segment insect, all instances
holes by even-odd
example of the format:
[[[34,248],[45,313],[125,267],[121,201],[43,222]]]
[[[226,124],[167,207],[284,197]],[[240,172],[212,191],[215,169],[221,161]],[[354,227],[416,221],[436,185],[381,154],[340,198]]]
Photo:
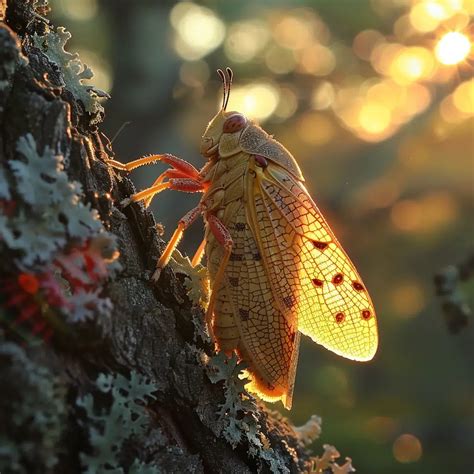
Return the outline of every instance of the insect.
[[[265,400],[273,402],[280,400],[288,410],[291,406],[301,333],[341,356],[362,362],[372,359],[377,349],[378,339],[375,311],[369,295],[358,273],[308,193],[299,166],[289,151],[255,123],[240,113],[226,110],[232,83],[232,71],[228,67],[225,72],[218,70],[224,89],[221,109],[209,123],[201,140],[200,152],[207,161],[200,171],[187,162],[169,154],[147,156],[126,164],[112,160],[112,165],[123,170],[130,171],[140,166],[161,161],[171,166],[156,179],[152,186],[131,196],[126,203],[143,200],[147,206],[156,194],[166,189],[203,193],[200,203],[182,218],[159,260],[153,278],[157,280],[185,231],[201,215],[205,222],[205,237],[192,260],[193,265],[197,265],[205,251],[211,287],[211,293],[206,315],[206,323],[216,348],[229,354],[235,351],[247,363],[250,381],[246,388]]]

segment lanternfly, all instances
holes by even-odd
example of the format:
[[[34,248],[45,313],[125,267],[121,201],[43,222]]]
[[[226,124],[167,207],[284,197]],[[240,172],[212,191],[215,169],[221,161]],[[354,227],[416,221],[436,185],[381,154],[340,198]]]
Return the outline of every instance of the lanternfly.
[[[157,178],[151,187],[131,196],[127,202],[144,200],[147,206],[156,194],[166,189],[203,193],[200,203],[183,217],[158,262],[154,280],[158,279],[187,227],[201,215],[206,226],[205,237],[191,262],[196,266],[205,251],[211,287],[211,294],[206,316],[209,331],[217,349],[230,353],[235,352],[247,362],[251,381],[246,387],[268,401],[281,400],[287,409],[291,407],[300,338],[301,333],[341,356],[362,362],[372,359],[377,349],[378,339],[375,313],[370,297],[355,268],[306,190],[302,173],[291,153],[256,124],[238,112],[226,111],[232,82],[232,72],[228,67],[226,73],[219,71],[224,87],[222,107],[208,125],[202,138],[200,152],[208,160],[200,171],[186,161],[168,154],[145,157],[126,164],[111,160],[112,165],[123,170],[130,171],[140,166],[162,161],[172,166]]]

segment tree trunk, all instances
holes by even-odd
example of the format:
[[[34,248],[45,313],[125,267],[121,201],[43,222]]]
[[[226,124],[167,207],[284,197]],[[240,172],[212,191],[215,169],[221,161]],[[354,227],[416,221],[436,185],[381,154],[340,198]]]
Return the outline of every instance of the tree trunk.
[[[188,299],[189,278],[166,267],[157,285],[150,278],[163,244],[151,213],[136,203],[123,209],[118,203],[135,191],[129,178],[106,163],[114,154],[100,127],[103,111],[97,100],[102,92],[81,88],[80,72],[73,84],[74,59],[67,56],[55,62],[51,33],[59,32],[43,19],[47,9],[41,0],[2,1],[0,32],[0,170],[9,186],[2,197],[0,180],[0,218],[4,218],[4,238],[0,237],[0,370],[2,385],[0,400],[0,472],[118,472],[302,472],[308,469],[309,458],[300,435],[286,420],[245,396],[236,377],[240,365],[232,372],[233,360],[216,359],[206,338],[197,334],[203,318],[202,308]],[[35,203],[27,201],[29,189],[19,185],[25,182],[25,151],[20,152],[20,145],[34,147],[43,159],[48,149],[62,157],[69,182],[81,182],[83,201],[98,211],[103,228],[75,238],[65,230],[66,239],[47,255],[28,259],[28,249],[19,249],[18,230],[10,231],[22,214],[31,217],[33,237],[37,239],[43,228],[36,226]],[[107,235],[108,245],[113,245],[110,235],[116,236],[121,269],[112,270],[112,253],[101,250],[100,260],[91,260],[97,236]],[[77,291],[84,288],[103,299],[84,304],[82,317],[67,319],[68,308],[77,308]],[[51,287],[45,284],[46,273],[61,284],[63,307],[51,297]],[[81,262],[76,269],[82,276],[70,276],[74,272],[64,263],[76,256]],[[90,316],[91,308],[105,307],[109,297],[114,309]],[[91,285],[100,268],[107,268],[108,282],[97,277],[97,287]],[[54,186],[56,181],[39,176],[45,186]],[[72,223],[72,214],[60,216],[68,227]],[[60,238],[47,234],[45,246]],[[221,404],[229,402],[235,410],[225,411]],[[227,368],[230,375],[218,377]],[[43,336],[48,342],[35,343]]]

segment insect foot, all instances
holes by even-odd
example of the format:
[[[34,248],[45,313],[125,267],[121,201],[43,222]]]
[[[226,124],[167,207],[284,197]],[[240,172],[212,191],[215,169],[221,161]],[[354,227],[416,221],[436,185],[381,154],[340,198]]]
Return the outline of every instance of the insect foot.
[[[161,275],[162,269],[163,268],[157,268],[153,274],[152,277],[152,281],[156,283],[159,279]]]

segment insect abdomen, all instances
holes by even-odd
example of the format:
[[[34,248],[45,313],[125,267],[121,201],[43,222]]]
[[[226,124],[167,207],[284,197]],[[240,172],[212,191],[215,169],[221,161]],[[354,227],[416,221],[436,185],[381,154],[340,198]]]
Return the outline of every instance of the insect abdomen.
[[[239,330],[236,324],[232,307],[226,291],[220,291],[217,299],[214,313],[215,315],[213,330],[220,350],[226,353],[230,353],[238,347],[240,336]]]

